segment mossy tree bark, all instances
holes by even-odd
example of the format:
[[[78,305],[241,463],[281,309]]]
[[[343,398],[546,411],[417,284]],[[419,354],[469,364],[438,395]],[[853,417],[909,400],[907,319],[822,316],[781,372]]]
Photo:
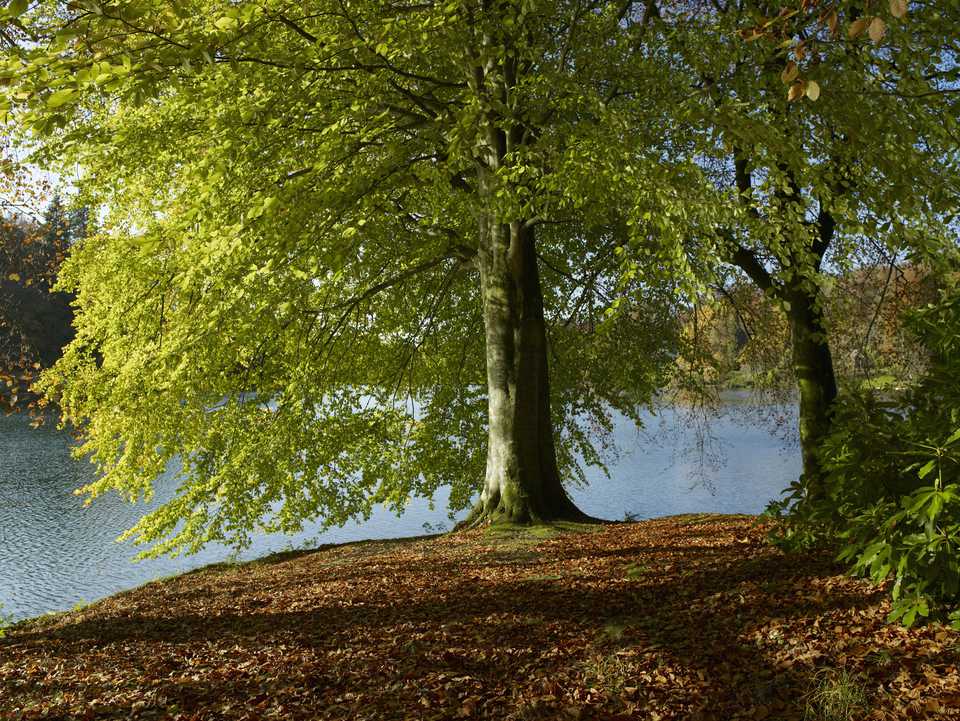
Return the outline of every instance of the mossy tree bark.
[[[496,217],[482,220],[479,260],[481,277],[485,331],[488,392],[488,454],[483,490],[470,522],[536,523],[563,520],[587,520],[587,516],[571,501],[562,484],[557,462],[551,413],[546,325],[533,228],[516,221],[509,224],[498,223]]]
[[[744,271],[760,290],[783,303],[790,323],[792,364],[799,395],[799,430],[802,460],[802,480],[808,499],[823,497],[825,489],[820,453],[821,444],[831,430],[833,405],[837,395],[837,385],[826,325],[824,321],[822,293],[816,279],[820,276],[823,261],[836,233],[837,227],[835,216],[821,204],[814,223],[812,236],[805,233],[774,254],[781,267],[780,277],[775,276],[752,250],[733,242],[727,261]],[[749,204],[752,195],[752,179],[747,159],[739,149],[734,150],[735,183],[742,201]],[[791,192],[778,195],[782,206],[799,203],[803,197],[800,186],[787,166],[783,165],[779,169],[785,172]],[[750,218],[763,222],[755,206],[748,204]],[[799,268],[806,268],[807,272],[798,272]]]
[[[816,294],[792,288],[786,294],[790,304],[789,318],[791,326],[793,370],[797,381],[799,394],[799,430],[803,469],[803,480],[808,499],[820,497],[824,493],[823,472],[819,457],[820,446],[831,429],[833,404],[837,396],[837,385],[834,368],[822,311]]]
[[[537,142],[538,129],[530,125],[532,115],[524,111],[520,79],[536,71],[535,65],[516,48],[525,42],[527,14],[520,3],[505,4],[495,10],[493,3],[483,2],[483,20],[475,27],[479,51],[473,54],[467,81],[481,111],[475,140],[476,184],[479,226],[478,255],[485,330],[488,395],[488,444],[485,477],[479,500],[466,524],[473,525],[485,522],[533,523],[589,519],[571,500],[563,487],[558,467],[551,410],[546,324],[535,237],[535,223],[523,217],[525,204],[502,203],[504,198],[518,199],[516,181],[510,180],[510,163],[522,162],[522,150]]]
[[[819,497],[824,491],[823,471],[819,459],[820,445],[831,429],[833,404],[837,396],[837,385],[834,367],[821,305],[822,299],[818,288],[810,289],[810,284],[799,281],[782,285],[777,284],[752,253],[742,248],[736,248],[731,260],[745,271],[761,289],[789,305],[787,315],[791,330],[791,360],[799,397],[799,430],[802,461],[802,479],[809,498]]]

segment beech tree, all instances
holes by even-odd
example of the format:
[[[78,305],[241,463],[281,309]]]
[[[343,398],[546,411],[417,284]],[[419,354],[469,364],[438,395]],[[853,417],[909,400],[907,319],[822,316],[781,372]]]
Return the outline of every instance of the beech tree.
[[[928,7],[907,17],[906,4],[898,1],[877,7],[848,4],[779,3],[701,4],[657,4],[649,39],[665,48],[669,61],[686,69],[692,82],[688,101],[675,108],[679,118],[701,129],[689,152],[703,172],[695,192],[701,210],[689,214],[692,240],[687,249],[709,275],[717,273],[717,260],[732,267],[780,306],[790,326],[791,364],[799,395],[799,427],[805,484],[810,495],[820,493],[819,445],[830,429],[832,407],[838,387],[824,313],[824,289],[835,274],[878,254],[893,263],[910,253],[956,243],[951,224],[957,188],[954,22],[951,12]]]
[[[585,45],[602,48],[621,25],[622,7],[604,3],[463,2],[388,6],[353,2],[178,3],[144,2],[11,4],[7,11],[32,38],[8,59],[6,104],[15,121],[42,141],[35,160],[82,167],[83,200],[105,216],[104,228],[73,249],[61,285],[77,293],[77,337],[40,385],[78,429],[103,475],[85,490],[93,497],[111,488],[133,498],[149,494],[153,480],[178,458],[180,483],[177,496],[130,532],[158,552],[195,549],[214,538],[243,543],[258,522],[270,530],[294,531],[307,516],[337,525],[383,502],[399,510],[410,497],[450,486],[452,508],[466,508],[479,490],[472,522],[583,519],[562,485],[581,474],[579,462],[602,464],[604,436],[615,410],[633,418],[663,379],[675,333],[671,286],[622,277],[618,252],[628,233],[616,192],[625,171],[657,195],[662,162],[653,147],[658,127],[628,136],[605,120],[605,97]],[[611,318],[604,312],[624,290],[629,297]],[[628,172],[622,160],[631,147],[638,148]]]

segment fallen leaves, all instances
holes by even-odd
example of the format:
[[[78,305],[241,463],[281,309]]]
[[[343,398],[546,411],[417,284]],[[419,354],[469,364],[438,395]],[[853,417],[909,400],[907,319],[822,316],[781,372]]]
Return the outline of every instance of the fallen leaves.
[[[822,670],[841,666],[862,679],[871,700],[871,719],[928,718],[957,707],[960,635],[940,626],[909,630],[883,623],[889,605],[883,590],[843,576],[827,555],[791,558],[766,545],[750,519],[701,515],[606,526],[541,539],[521,534],[504,538],[478,531],[425,540],[371,542],[275,557],[241,567],[214,567],[125,593],[78,611],[18,626],[0,644],[0,720],[32,719],[404,719],[802,719],[805,694]]]

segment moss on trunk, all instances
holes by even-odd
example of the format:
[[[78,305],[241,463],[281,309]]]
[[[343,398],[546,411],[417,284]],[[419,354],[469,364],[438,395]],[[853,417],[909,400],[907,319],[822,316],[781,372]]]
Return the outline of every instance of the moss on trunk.
[[[468,522],[475,524],[487,521],[517,523],[539,523],[563,520],[588,520],[587,516],[574,505],[562,485],[557,463],[551,412],[545,319],[533,230],[519,222],[504,225],[489,217],[482,223],[480,261],[483,294],[489,409],[487,466],[481,497]]]
[[[810,498],[821,496],[824,491],[823,472],[819,456],[820,445],[831,429],[833,404],[837,395],[837,385],[832,358],[822,312],[816,295],[795,287],[789,294],[790,306],[789,314],[792,336],[792,361],[798,386],[800,404],[799,413],[799,429],[803,468],[802,481]]]

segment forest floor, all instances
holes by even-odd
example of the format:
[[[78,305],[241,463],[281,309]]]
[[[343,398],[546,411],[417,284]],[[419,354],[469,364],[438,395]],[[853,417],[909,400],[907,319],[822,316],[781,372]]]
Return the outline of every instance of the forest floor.
[[[909,630],[883,623],[889,607],[883,590],[844,576],[828,554],[789,558],[763,542],[764,532],[748,517],[697,515],[587,528],[477,531],[427,538],[356,543],[274,556],[247,564],[213,566],[126,592],[79,610],[18,624],[0,642],[0,719],[444,719],[753,719],[960,719],[960,635],[937,624]]]

